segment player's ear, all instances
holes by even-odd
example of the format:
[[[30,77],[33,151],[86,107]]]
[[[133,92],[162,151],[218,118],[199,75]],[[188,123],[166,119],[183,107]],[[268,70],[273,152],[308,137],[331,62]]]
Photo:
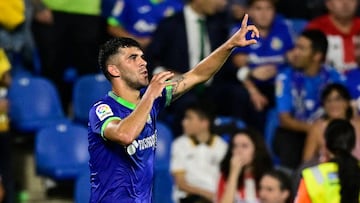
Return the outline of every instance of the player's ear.
[[[118,66],[112,65],[108,65],[108,68],[107,66],[109,74],[114,77],[120,77],[120,72],[118,68],[116,67]]]

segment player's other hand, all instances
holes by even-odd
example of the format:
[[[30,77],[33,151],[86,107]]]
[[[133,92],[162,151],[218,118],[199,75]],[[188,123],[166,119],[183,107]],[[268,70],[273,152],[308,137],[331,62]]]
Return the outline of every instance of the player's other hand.
[[[249,25],[247,24],[248,20],[248,14],[245,14],[241,24],[241,28],[233,35],[231,37],[229,40],[229,41],[231,48],[248,46],[249,45],[257,43],[257,40],[254,38],[259,38],[259,32],[257,28],[253,25]],[[251,32],[251,39],[246,39],[246,36],[248,32]]]
[[[147,90],[147,94],[153,99],[155,99],[161,96],[161,94],[164,88],[167,86],[175,85],[177,83],[170,80],[170,79],[174,77],[174,73],[173,73],[169,71],[165,71],[154,75],[151,80]]]

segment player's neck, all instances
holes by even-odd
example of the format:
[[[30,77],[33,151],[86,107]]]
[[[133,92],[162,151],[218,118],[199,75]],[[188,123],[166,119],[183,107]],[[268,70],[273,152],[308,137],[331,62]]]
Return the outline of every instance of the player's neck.
[[[140,98],[140,91],[132,88],[126,87],[128,86],[122,87],[123,86],[117,87],[118,86],[113,86],[112,90],[115,95],[122,98],[123,99],[132,103],[137,104],[139,102]]]

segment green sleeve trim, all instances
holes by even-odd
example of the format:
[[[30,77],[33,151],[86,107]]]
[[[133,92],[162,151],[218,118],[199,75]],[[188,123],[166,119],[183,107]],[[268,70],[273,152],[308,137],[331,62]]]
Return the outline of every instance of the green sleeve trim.
[[[111,121],[116,120],[121,120],[121,118],[117,117],[111,117],[107,119],[103,124],[101,128],[101,132],[100,132],[101,134],[101,136],[106,142],[107,140],[104,134],[104,131],[107,126]]]
[[[117,19],[113,17],[109,17],[107,20],[107,23],[112,26],[120,26],[121,24]]]
[[[166,86],[166,101],[165,106],[169,106],[171,102],[172,98],[173,88],[172,84],[171,86]]]

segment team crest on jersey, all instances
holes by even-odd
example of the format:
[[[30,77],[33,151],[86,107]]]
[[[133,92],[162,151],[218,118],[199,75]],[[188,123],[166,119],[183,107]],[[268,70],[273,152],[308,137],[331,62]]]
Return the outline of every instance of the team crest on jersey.
[[[110,105],[104,104],[100,104],[100,105],[96,107],[96,114],[101,121],[105,119],[105,118],[113,115],[113,113],[110,107],[108,106]]]
[[[271,48],[274,50],[279,50],[283,47],[283,43],[282,40],[277,37],[273,37],[271,41]]]

